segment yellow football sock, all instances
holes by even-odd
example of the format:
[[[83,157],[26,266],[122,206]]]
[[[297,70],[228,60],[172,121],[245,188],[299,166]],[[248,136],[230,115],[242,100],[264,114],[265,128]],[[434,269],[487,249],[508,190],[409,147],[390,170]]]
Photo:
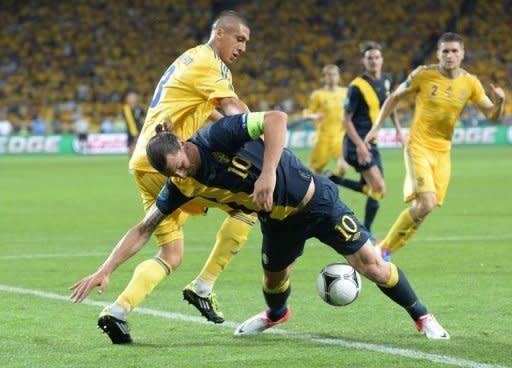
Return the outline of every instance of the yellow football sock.
[[[385,249],[390,249],[391,252],[395,252],[403,246],[413,235],[416,231],[417,222],[414,219],[410,213],[410,209],[408,208],[403,211],[393,225],[389,231],[385,238],[379,245],[380,248]]]
[[[213,285],[220,274],[229,263],[235,254],[236,255],[246,242],[250,231],[256,220],[255,216],[241,213],[233,216],[228,216],[223,223],[217,234],[216,241],[208,259],[200,273],[197,277],[206,283]]]
[[[338,168],[337,173],[338,176],[343,177],[346,173],[346,169],[342,168]]]
[[[158,257],[143,261],[135,269],[132,278],[126,288],[119,296],[115,302],[120,306],[128,313],[138,306],[153,289],[157,285],[169,274],[172,272],[172,268],[162,259]]]

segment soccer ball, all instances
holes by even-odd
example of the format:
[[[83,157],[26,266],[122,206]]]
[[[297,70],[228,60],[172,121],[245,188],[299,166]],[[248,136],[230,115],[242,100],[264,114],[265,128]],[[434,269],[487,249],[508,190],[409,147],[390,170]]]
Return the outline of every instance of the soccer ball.
[[[350,265],[343,263],[331,263],[323,268],[318,275],[316,285],[319,296],[327,303],[334,306],[345,306],[355,301],[359,294],[362,286],[360,276],[356,270]]]

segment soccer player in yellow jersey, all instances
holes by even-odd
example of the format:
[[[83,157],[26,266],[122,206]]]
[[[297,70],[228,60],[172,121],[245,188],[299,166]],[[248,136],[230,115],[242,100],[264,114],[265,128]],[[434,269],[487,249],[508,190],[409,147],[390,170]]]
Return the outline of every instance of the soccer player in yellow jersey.
[[[339,86],[340,78],[339,68],[335,65],[329,64],[322,69],[322,75],[324,80],[324,84],[323,88],[317,89],[312,93],[308,107],[304,111],[303,116],[314,121],[316,128],[316,136],[314,146],[310,158],[310,166],[316,174],[320,174],[327,164],[330,158],[337,158],[338,171],[340,176],[344,175],[348,165],[342,156],[342,145],[345,132],[342,124],[343,112],[343,103],[347,94],[347,88]]]
[[[408,141],[404,151],[406,174],[404,186],[404,198],[406,202],[413,201],[412,206],[402,212],[380,245],[383,257],[389,259],[389,255],[402,247],[413,235],[427,215],[438,205],[443,204],[450,177],[450,157],[451,141],[456,121],[465,105],[470,101],[491,120],[499,120],[504,107],[505,95],[502,89],[490,85],[490,97],[487,96],[478,78],[468,73],[460,67],[465,51],[462,37],[453,33],[445,33],[438,41],[437,56],[440,64],[421,66],[411,73],[407,81],[401,84],[397,90],[388,97],[382,108],[375,124],[365,138],[366,144],[374,140],[383,122],[403,97],[412,93],[416,94],[415,111]]]
[[[219,108],[227,115],[249,112],[247,106],[239,100],[233,88],[231,73],[226,65],[234,62],[245,52],[250,33],[246,20],[232,10],[221,13],[213,23],[210,40],[206,43],[186,51],[174,61],[161,78],[150,103],[145,122],[130,162],[146,211],[150,209],[165,183],[166,177],[157,172],[149,163],[146,156],[146,145],[155,133],[155,126],[165,120],[170,121],[173,133],[183,139],[188,139],[212,116],[215,120],[223,116],[215,110]],[[156,256],[141,263],[135,268],[131,281],[114,303],[103,310],[98,325],[111,339],[113,343],[131,343],[132,339],[126,326],[126,318],[162,280],[180,265],[184,251],[182,226],[187,217],[186,211],[204,213],[203,208],[190,207],[176,211],[157,226],[155,233],[159,248]],[[222,313],[218,310],[216,299],[212,290],[215,280],[232,258],[246,242],[248,234],[256,217],[235,211],[230,213],[219,230],[215,245],[205,266],[196,279],[183,290],[184,298],[195,306],[210,321],[220,324],[224,321]],[[99,271],[79,281],[104,286],[108,283],[108,274]]]

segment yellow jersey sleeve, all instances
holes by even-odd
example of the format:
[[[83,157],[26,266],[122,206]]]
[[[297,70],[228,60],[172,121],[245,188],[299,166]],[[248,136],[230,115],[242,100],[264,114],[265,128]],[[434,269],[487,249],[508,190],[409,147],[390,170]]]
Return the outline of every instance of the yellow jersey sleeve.
[[[414,70],[414,71],[410,73],[405,83],[407,90],[416,92],[419,91],[423,75],[424,66],[419,66],[419,67]]]
[[[238,98],[234,90],[232,83],[232,76],[230,71],[227,67],[221,60],[213,59],[214,60],[209,60],[210,62],[205,73],[195,81],[195,85],[198,92],[211,104],[215,106],[219,106],[219,100],[223,98],[227,98],[231,97]]]
[[[319,91],[315,89],[310,96],[308,105],[304,110],[304,112],[309,113],[315,113],[319,111],[320,105]]]
[[[471,102],[477,105],[485,99],[486,95],[485,91],[480,81],[477,77],[472,77],[473,81],[471,97],[470,98]]]

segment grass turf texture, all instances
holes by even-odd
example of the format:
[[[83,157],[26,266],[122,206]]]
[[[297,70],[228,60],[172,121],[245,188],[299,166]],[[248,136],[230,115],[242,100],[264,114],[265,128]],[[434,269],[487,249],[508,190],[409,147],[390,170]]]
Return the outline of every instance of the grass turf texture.
[[[510,285],[512,278],[510,263],[512,197],[507,194],[512,183],[509,147],[497,148],[457,148],[453,150],[452,179],[445,204],[429,217],[412,242],[395,256],[394,260],[405,272],[420,297],[452,336],[450,341],[429,341],[414,330],[408,315],[365,279],[360,299],[346,308],[334,308],[321,301],[315,291],[315,276],[324,265],[340,259],[331,249],[314,239],[309,241],[304,254],[296,263],[292,277],[293,292],[290,301],[293,312],[292,320],[279,327],[289,332],[382,345],[483,363],[512,365]],[[136,346],[115,346],[94,327],[100,306],[81,305],[0,290],[0,359],[3,367],[139,366],[215,367],[320,366],[442,367],[447,365],[385,353],[317,343],[306,339],[269,334],[243,339],[232,337],[233,328],[138,314],[132,314],[129,321]],[[127,229],[142,217],[142,208],[132,175],[128,175],[126,157],[0,157],[0,270],[0,284],[66,295],[71,284],[96,269]],[[206,217],[191,218],[186,225],[186,254],[182,266],[158,287],[140,307],[198,317],[199,313],[182,301],[181,290],[197,273],[208,255],[218,228],[225,215],[213,208]],[[216,289],[227,321],[240,322],[265,308],[261,293],[260,232],[257,224],[246,246],[220,277]],[[402,156],[400,150],[382,150],[388,191],[374,225],[374,232],[382,238],[405,205],[401,201],[403,174]],[[135,265],[156,253],[156,243],[152,239],[142,251],[115,272],[104,295],[94,292],[89,296],[94,301],[112,302],[125,286]],[[341,197],[362,220],[365,197],[341,188]],[[298,155],[306,161],[308,152],[300,151]],[[351,170],[348,176],[357,177]]]

